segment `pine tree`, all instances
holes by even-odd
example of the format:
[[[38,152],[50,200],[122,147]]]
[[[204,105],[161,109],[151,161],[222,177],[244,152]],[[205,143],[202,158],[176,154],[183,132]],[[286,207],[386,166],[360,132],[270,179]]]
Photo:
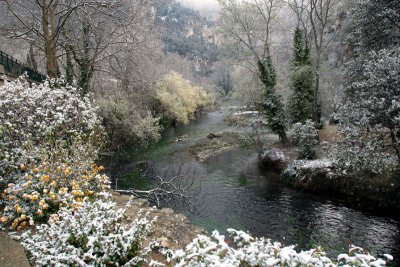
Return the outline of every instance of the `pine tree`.
[[[312,69],[309,48],[304,44],[302,31],[297,27],[294,34],[293,49],[294,53],[293,58],[293,71],[291,79],[291,88],[293,92],[289,100],[289,114],[291,123],[295,123],[299,122],[303,123],[312,117],[312,107],[313,97],[312,86],[313,82],[312,75]]]

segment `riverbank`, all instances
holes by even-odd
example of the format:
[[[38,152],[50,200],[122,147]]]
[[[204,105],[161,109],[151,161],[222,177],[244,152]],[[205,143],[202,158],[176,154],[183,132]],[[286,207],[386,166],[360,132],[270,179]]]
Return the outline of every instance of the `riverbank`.
[[[261,172],[258,166],[257,148],[240,145],[216,154],[200,163],[190,151],[192,147],[201,142],[212,142],[206,137],[211,133],[236,132],[242,134],[253,129],[248,125],[238,128],[228,125],[224,120],[232,111],[217,110],[206,114],[187,125],[180,125],[165,130],[162,140],[149,155],[151,164],[163,174],[165,170],[184,169],[193,177],[196,185],[201,185],[195,214],[187,210],[180,204],[173,209],[183,213],[193,224],[205,228],[210,232],[215,229],[222,233],[228,228],[241,229],[259,237],[263,236],[287,244],[297,244],[297,250],[308,249],[317,245],[323,246],[330,256],[347,251],[349,239],[376,254],[388,252],[398,258],[400,254],[398,234],[400,229],[400,220],[394,216],[392,212],[378,213],[377,209],[370,211],[350,204],[341,197],[329,196],[323,194],[309,193],[303,190],[297,190],[283,183],[276,172]],[[119,163],[104,164],[107,171],[111,165],[116,170],[110,173],[110,177],[122,179],[128,178],[135,169],[134,161],[129,157]],[[293,154],[292,161],[297,157],[294,148],[281,146],[277,137],[266,132],[262,134],[269,144],[284,149]],[[325,135],[333,140],[335,138],[333,129],[325,130]],[[246,122],[257,120],[256,115],[246,114]]]
[[[365,173],[364,175],[354,176],[348,175],[339,170],[335,163],[323,157],[323,150],[321,145],[319,146],[318,159],[314,160],[296,160],[296,155],[295,148],[284,146],[279,143],[273,143],[269,149],[262,152],[259,157],[260,161],[260,167],[267,171],[273,170],[280,174],[280,180],[294,189],[309,192],[320,195],[328,195],[337,198],[341,198],[347,203],[353,207],[378,211],[382,213],[390,212],[394,209],[400,209],[400,190],[399,179],[395,176],[399,173],[377,175]],[[324,129],[319,131],[319,138],[321,143],[331,143],[336,141],[338,137],[338,132],[335,126],[329,126]]]
[[[175,250],[185,248],[198,234],[207,234],[206,230],[198,226],[192,224],[185,215],[179,214],[168,208],[158,209],[151,207],[146,199],[140,199],[136,198],[130,201],[131,197],[113,192],[113,199],[117,204],[115,209],[126,209],[126,215],[127,217],[126,224],[132,223],[130,218],[136,218],[139,211],[143,214],[150,220],[154,220],[151,231],[145,242],[144,247],[148,246],[151,242],[155,241],[159,243],[159,248]],[[0,232],[0,267],[29,267],[30,265],[24,249],[18,242],[11,239],[6,232]],[[166,264],[166,258],[162,253],[158,253],[156,249],[147,256],[148,262],[157,261]],[[129,201],[130,205],[126,206]],[[145,264],[144,266],[149,266]]]

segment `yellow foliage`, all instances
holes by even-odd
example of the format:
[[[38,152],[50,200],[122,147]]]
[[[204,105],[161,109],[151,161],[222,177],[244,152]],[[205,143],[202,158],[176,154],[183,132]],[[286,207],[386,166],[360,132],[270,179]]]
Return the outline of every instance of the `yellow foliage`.
[[[172,72],[156,83],[156,95],[155,97],[159,102],[170,118],[182,123],[188,123],[198,109],[200,109],[212,103],[212,98],[202,87],[192,86],[189,81],[184,79],[181,75],[175,72]]]

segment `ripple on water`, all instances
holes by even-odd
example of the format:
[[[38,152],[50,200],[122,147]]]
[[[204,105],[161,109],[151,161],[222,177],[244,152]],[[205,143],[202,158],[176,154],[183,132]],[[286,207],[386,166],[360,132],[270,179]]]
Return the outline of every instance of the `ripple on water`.
[[[228,151],[216,156],[204,163],[199,163],[192,159],[187,152],[188,146],[171,144],[176,147],[175,154],[157,163],[162,167],[175,162],[179,155],[184,159],[184,164],[196,174],[196,178],[201,184],[201,196],[196,213],[189,213],[184,211],[184,207],[180,207],[193,222],[210,230],[216,229],[223,232],[228,228],[234,228],[246,230],[257,236],[266,236],[274,240],[280,241],[286,244],[298,244],[298,249],[307,249],[318,244],[323,246],[331,255],[346,252],[349,240],[368,249],[374,253],[392,253],[395,257],[400,258],[400,221],[384,217],[380,217],[344,206],[338,201],[293,190],[285,187],[278,180],[276,174],[268,174],[264,177],[259,173],[256,162],[256,155],[245,151],[235,150]],[[173,138],[184,134],[197,138],[211,132],[221,131],[227,128],[222,121],[224,116],[219,113],[213,113],[189,126],[184,126],[169,133],[168,138]],[[187,140],[189,144],[193,141]]]

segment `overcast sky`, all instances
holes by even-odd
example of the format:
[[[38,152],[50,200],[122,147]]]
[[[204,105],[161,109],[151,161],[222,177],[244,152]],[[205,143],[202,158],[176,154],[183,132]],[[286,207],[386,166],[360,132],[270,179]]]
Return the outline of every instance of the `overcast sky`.
[[[202,13],[203,16],[211,16],[215,15],[218,11],[218,4],[216,0],[177,0],[180,2],[184,5],[198,10]]]

